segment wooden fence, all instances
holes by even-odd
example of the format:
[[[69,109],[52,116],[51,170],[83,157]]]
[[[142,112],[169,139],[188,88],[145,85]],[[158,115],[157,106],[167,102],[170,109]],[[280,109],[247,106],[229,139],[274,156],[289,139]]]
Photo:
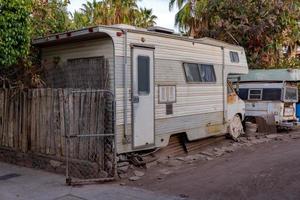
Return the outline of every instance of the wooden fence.
[[[106,118],[107,106],[107,99],[103,93],[98,92],[72,93],[72,89],[32,89],[25,91],[2,89],[0,91],[0,147],[6,147],[24,153],[28,152],[58,157],[65,157],[66,135],[91,134],[106,134],[105,126],[109,123]],[[70,143],[70,157],[76,159],[86,159],[94,157],[100,151],[105,151],[98,148],[104,148],[105,145],[99,145],[95,150],[95,141],[91,139],[86,139],[82,140],[78,139]]]

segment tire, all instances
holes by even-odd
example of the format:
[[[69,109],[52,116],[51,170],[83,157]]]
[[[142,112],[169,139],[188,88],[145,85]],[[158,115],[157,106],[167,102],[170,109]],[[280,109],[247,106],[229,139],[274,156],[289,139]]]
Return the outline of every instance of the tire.
[[[244,133],[243,127],[241,119],[239,115],[235,115],[231,121],[229,125],[229,134],[232,139],[236,141],[240,135]]]

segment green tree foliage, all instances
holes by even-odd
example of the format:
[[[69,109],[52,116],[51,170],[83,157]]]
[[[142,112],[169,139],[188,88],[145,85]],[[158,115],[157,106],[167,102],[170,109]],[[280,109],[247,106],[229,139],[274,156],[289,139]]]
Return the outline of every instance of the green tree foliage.
[[[104,25],[123,24],[121,23],[137,26],[147,28],[145,27],[153,26],[157,17],[152,13],[152,9],[138,8],[137,4],[137,0],[105,0],[99,1],[93,0],[92,2],[88,2],[85,4],[83,4],[81,9],[73,14],[73,20],[76,28],[80,28],[85,27],[96,25]]]
[[[14,86],[36,87],[42,84],[39,74],[40,69],[39,54],[38,50],[30,46],[31,39],[37,37],[94,25],[109,25],[122,23],[129,24],[141,27],[148,27],[155,24],[156,16],[154,16],[151,9],[141,8],[137,6],[137,0],[113,0],[87,1],[79,11],[77,11],[72,15],[67,11],[67,7],[71,0],[0,0],[0,86],[4,85],[9,87]]]
[[[230,43],[235,43],[245,47],[247,54],[250,67],[254,68],[263,67],[295,67],[299,61],[295,56],[296,49],[300,39],[299,20],[300,22],[300,2],[297,0],[288,0],[284,1],[276,0],[242,0],[238,1],[234,0],[170,0],[170,10],[175,6],[180,8],[176,16],[176,25],[184,32],[195,37],[204,37],[206,36],[226,41]],[[287,53],[283,54],[283,48],[287,48]]]
[[[33,37],[42,36],[66,31],[72,29],[73,25],[71,20],[69,17],[69,13],[67,10],[67,8],[69,1],[65,0],[51,0],[47,1],[43,0],[33,0],[32,5],[33,9],[31,22],[32,26],[33,33]]]
[[[30,26],[30,18],[29,18],[31,10],[30,2],[26,0],[11,0],[9,1],[5,0],[0,0],[0,70],[7,67],[17,63],[23,58],[26,58],[29,52],[30,46],[30,35],[31,31]]]
[[[61,0],[0,0],[0,86],[3,85],[9,87],[23,87],[24,85],[32,87],[41,85],[41,81],[38,74],[39,70],[39,52],[30,45],[32,38],[43,35],[65,31],[71,28],[72,22],[68,17],[67,6],[68,2]]]
[[[134,25],[139,27],[143,27],[145,28],[153,26],[157,22],[155,22],[157,18],[153,13],[152,9],[142,8],[140,8],[138,13],[137,11],[138,18],[137,16],[134,22]]]
[[[62,0],[53,0],[49,1],[35,0],[0,0],[0,64],[2,68],[11,66],[18,63],[21,59],[25,61],[30,51],[30,46],[31,38],[64,31],[69,30],[72,26],[72,22],[69,18],[67,10],[67,2]],[[30,65],[30,62],[25,62],[26,66]]]

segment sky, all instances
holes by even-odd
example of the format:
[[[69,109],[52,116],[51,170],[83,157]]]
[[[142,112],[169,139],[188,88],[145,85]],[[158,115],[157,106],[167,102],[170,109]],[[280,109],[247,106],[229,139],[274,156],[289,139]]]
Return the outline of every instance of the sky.
[[[143,0],[137,3],[141,7],[152,8],[153,10],[154,16],[155,14],[158,18],[156,22],[157,22],[157,26],[160,26],[172,29],[175,29],[174,24],[174,22],[176,10],[175,10],[171,12],[169,10],[169,0]],[[90,0],[70,0],[70,6],[69,4],[68,9],[71,13],[72,11],[80,9],[81,5]]]

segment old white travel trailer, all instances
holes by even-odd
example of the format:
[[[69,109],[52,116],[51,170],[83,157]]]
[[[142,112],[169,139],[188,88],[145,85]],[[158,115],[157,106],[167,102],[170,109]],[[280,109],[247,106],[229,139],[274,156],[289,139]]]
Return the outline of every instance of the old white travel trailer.
[[[244,117],[244,104],[231,87],[227,88],[227,75],[232,74],[248,74],[248,67],[245,53],[242,47],[229,44],[208,38],[195,39],[174,34],[168,29],[153,27],[147,30],[124,25],[117,25],[113,26],[98,26],[70,32],[58,34],[34,40],[33,44],[41,49],[42,66],[47,70],[52,68],[59,69],[67,68],[71,70],[76,67],[76,62],[85,63],[81,75],[90,67],[95,67],[95,63],[102,59],[109,67],[109,87],[116,99],[115,118],[115,128],[117,153],[121,153],[167,146],[171,135],[184,132],[190,141],[231,132],[236,137],[242,132],[241,123]],[[59,83],[56,87],[62,87]],[[49,83],[49,87],[54,86]]]
[[[280,128],[290,128],[298,126],[298,120],[296,117],[296,104],[298,101],[298,90],[297,83],[300,77],[300,70],[280,69],[276,70],[250,70],[249,74],[241,76],[238,86],[238,93],[240,97],[245,101],[246,107],[246,113],[245,111],[246,120],[252,120],[251,117],[261,117],[265,119],[268,125],[274,125]]]

